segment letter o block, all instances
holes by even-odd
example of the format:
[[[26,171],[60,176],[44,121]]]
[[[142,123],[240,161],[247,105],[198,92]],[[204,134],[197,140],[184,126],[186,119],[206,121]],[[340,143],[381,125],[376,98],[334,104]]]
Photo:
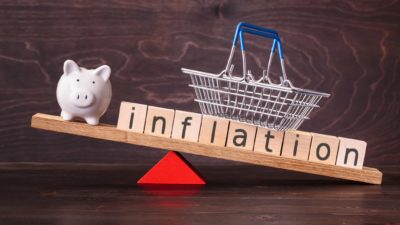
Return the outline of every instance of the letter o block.
[[[335,165],[339,144],[339,140],[337,137],[333,136],[312,133],[312,139],[309,157],[309,161],[321,163],[326,164]]]

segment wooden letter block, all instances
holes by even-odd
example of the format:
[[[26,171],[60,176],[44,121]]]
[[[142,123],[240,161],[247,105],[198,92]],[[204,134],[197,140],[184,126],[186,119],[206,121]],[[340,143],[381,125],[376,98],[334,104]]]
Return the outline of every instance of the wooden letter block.
[[[339,149],[337,158],[336,163],[336,165],[340,166],[353,168],[358,169],[362,169],[364,161],[366,150],[367,143],[363,141],[359,140],[351,139],[347,138],[339,137]]]
[[[226,142],[227,135],[229,127],[229,120],[217,117],[210,116],[206,115],[203,115],[203,118],[200,133],[199,139],[199,143],[207,144],[211,145],[220,146],[225,146]]]
[[[155,136],[166,137],[170,138],[173,125],[174,115],[175,111],[171,109],[159,108],[161,107],[148,106],[148,108],[144,133],[147,134],[153,135]]]
[[[230,121],[227,142],[226,146],[231,147],[238,148],[246,150],[253,151],[253,149],[255,138],[257,127],[243,123],[232,121]]]
[[[332,136],[313,133],[312,134],[312,139],[309,157],[309,161],[333,165],[335,165],[339,144],[339,138]]]
[[[202,121],[202,116],[201,114],[182,111],[176,110],[175,115],[172,133],[172,138],[176,139],[180,139],[195,142],[197,142],[199,136],[200,128]]]
[[[289,158],[291,158],[303,160],[308,160],[309,153],[312,136],[311,133],[294,130],[287,130],[289,131],[285,131],[284,142],[282,147],[282,151],[281,156]]]
[[[281,154],[282,144],[284,135],[284,131],[276,131],[261,127],[257,127],[257,133],[255,142],[254,147],[254,152],[255,152],[272,155],[280,156]]]
[[[129,131],[134,132],[143,133],[146,117],[147,109],[147,105],[140,104],[136,103],[124,102],[125,101],[121,102],[118,120],[117,129]]]

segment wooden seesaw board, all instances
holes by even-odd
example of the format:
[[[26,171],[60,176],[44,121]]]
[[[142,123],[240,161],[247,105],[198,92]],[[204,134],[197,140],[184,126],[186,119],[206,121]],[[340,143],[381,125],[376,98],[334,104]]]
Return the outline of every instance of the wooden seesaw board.
[[[318,175],[373,184],[382,184],[382,173],[378,170],[374,168],[364,167],[361,170],[330,165],[295,159],[285,158],[271,155],[267,155],[254,152],[240,151],[234,148],[228,147],[211,146],[203,144],[168,138],[155,136],[139,133],[129,132],[117,129],[116,126],[105,124],[100,124],[97,126],[93,126],[80,122],[68,122],[64,121],[58,116],[38,113],[32,116],[31,127],[51,131],[76,135],[111,141],[119,142],[162,149],[171,150],[198,155],[235,161],[276,168]]]

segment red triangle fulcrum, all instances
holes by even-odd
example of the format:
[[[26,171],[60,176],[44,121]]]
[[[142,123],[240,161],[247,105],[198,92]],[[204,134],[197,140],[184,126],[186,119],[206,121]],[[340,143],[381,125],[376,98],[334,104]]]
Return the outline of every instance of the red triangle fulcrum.
[[[192,165],[188,162],[177,152],[169,151],[165,157],[163,158],[155,165],[137,182],[139,185],[154,184],[170,184],[175,185],[179,184],[199,185],[203,185],[207,183],[205,181]]]

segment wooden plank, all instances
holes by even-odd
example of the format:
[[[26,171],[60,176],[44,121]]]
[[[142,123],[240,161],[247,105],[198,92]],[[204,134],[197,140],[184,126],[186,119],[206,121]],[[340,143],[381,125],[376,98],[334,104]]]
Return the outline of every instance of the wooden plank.
[[[35,114],[32,118],[31,126],[34,128],[95,138],[156,148],[176,151],[204,156],[243,162],[258,165],[289,170],[331,177],[373,184],[381,184],[382,180],[382,174],[378,169],[365,167],[361,170],[300,160],[246,151],[238,151],[238,149],[227,147],[213,146],[168,138],[153,136],[140,133],[136,133],[117,130],[115,126],[103,124],[96,126],[92,126],[79,122],[65,122],[58,116],[43,114]]]

